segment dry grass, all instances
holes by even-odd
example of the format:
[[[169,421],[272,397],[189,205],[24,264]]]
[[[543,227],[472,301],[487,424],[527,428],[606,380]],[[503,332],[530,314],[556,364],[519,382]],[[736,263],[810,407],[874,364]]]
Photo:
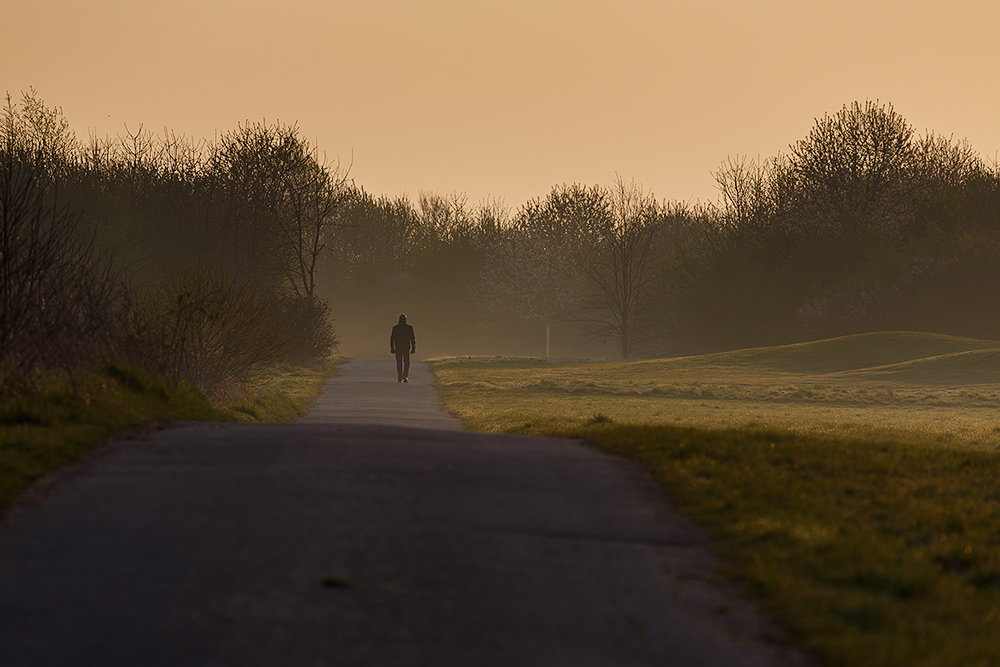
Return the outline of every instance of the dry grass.
[[[136,369],[111,366],[80,376],[74,388],[65,378],[52,378],[31,391],[0,399],[0,515],[26,489],[38,480],[60,468],[72,464],[100,445],[130,429],[158,422],[198,420],[203,421],[281,422],[291,421],[305,412],[321,392],[327,378],[336,372],[333,367],[319,371],[286,366],[270,369],[258,375],[255,384],[236,391],[213,406],[202,393],[187,386],[152,377]]]
[[[914,333],[877,333],[796,345],[691,357],[630,362],[585,362],[495,359],[436,359],[433,365],[450,410],[478,430],[531,431],[530,423],[556,419],[568,425],[584,422],[599,412],[621,423],[664,424],[701,428],[775,428],[798,433],[859,438],[895,438],[907,441],[1000,447],[1000,343]]]
[[[708,529],[728,564],[726,572],[756,594],[780,624],[786,638],[828,665],[943,667],[1000,664],[1000,541],[997,534],[1000,453],[989,451],[828,438],[747,430],[713,431],[661,426],[622,426],[606,422],[568,432],[610,452],[639,460],[669,492],[677,507]]]

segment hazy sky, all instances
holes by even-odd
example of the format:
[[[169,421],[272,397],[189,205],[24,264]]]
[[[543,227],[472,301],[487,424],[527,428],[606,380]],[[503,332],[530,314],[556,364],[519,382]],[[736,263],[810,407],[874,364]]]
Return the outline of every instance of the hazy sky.
[[[513,208],[561,183],[610,184],[617,175],[640,182],[660,199],[715,200],[713,173],[729,155],[772,156],[807,134],[815,118],[857,100],[887,101],[916,128],[967,139],[984,157],[995,158],[1000,147],[1000,4],[994,0],[837,0],[680,1],[598,0],[227,0],[4,0],[0,49],[0,84],[15,97],[32,86],[49,105],[61,107],[79,136],[119,134],[128,126],[209,138],[250,119],[295,123],[331,157],[351,162],[354,180],[374,194],[466,193],[472,203],[497,196]]]

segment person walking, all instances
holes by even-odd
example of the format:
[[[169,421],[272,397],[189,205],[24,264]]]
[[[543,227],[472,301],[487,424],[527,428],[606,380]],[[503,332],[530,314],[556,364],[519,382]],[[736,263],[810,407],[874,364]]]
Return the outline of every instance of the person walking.
[[[408,383],[408,375],[410,363],[410,354],[415,352],[415,337],[413,327],[406,322],[406,314],[401,314],[397,325],[393,327],[390,340],[390,352],[395,354],[398,378],[399,383]]]

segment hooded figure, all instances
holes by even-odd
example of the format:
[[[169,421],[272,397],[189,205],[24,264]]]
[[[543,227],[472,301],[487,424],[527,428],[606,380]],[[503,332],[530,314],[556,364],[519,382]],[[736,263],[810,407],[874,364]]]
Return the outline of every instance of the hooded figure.
[[[401,314],[397,325],[393,327],[390,340],[390,352],[396,355],[398,382],[403,383],[408,383],[408,374],[410,362],[410,354],[415,352],[415,339],[413,327],[406,323],[406,314]]]

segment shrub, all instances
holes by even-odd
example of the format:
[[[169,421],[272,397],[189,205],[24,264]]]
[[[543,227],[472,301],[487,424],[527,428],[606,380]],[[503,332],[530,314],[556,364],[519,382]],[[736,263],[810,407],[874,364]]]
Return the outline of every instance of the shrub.
[[[120,331],[118,313],[127,296],[123,273],[114,267],[110,255],[96,252],[93,234],[89,234],[80,226],[80,215],[59,197],[60,186],[71,165],[65,155],[54,153],[30,131],[32,118],[15,109],[9,97],[0,117],[0,391],[31,383],[39,370],[57,368],[73,373],[101,359],[109,358]],[[36,115],[46,113],[35,108]]]
[[[294,365],[314,367],[323,363],[338,349],[340,339],[332,323],[329,304],[325,300],[315,299],[310,301],[301,299],[293,299],[286,302],[285,315],[287,325],[294,334],[288,354],[285,360]]]
[[[294,347],[296,335],[284,304],[278,294],[250,281],[208,266],[200,261],[182,270],[175,270],[157,287],[137,298],[133,321],[133,330],[126,349],[133,359],[156,374],[178,381],[185,381],[210,393],[223,384],[248,381],[260,368],[286,360]]]

